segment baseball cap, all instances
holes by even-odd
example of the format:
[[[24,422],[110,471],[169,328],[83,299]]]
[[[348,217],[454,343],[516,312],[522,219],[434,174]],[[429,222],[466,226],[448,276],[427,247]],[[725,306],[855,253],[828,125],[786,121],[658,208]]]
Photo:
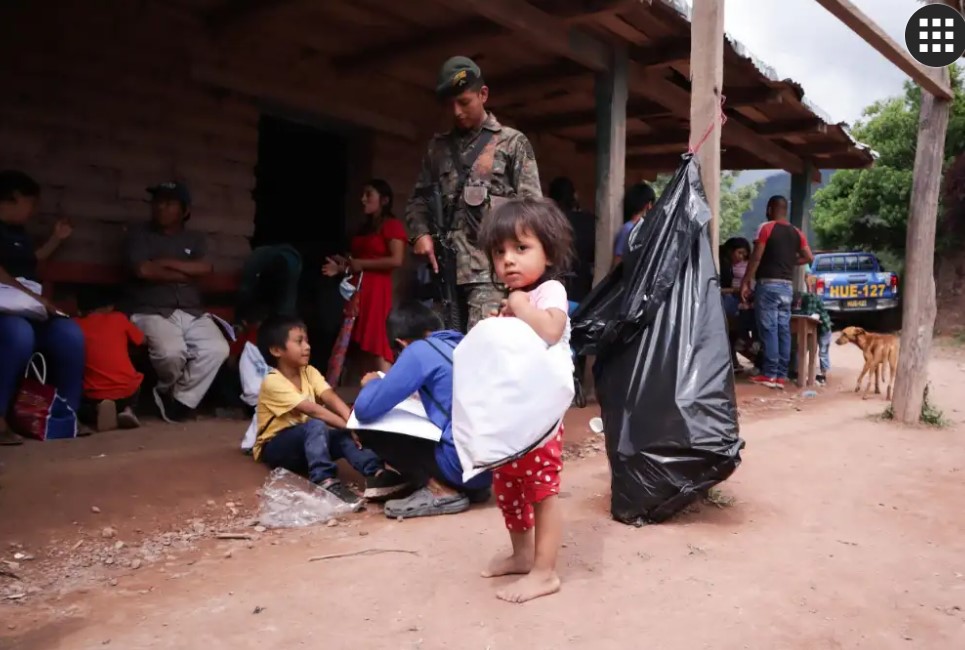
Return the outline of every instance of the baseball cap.
[[[482,73],[479,67],[472,59],[462,56],[456,56],[447,60],[440,70],[436,91],[437,96],[441,98],[452,97],[461,93],[478,81],[482,79]]]
[[[179,201],[186,207],[191,206],[191,196],[187,186],[183,183],[175,181],[166,181],[145,189],[150,194],[152,199],[174,199]]]

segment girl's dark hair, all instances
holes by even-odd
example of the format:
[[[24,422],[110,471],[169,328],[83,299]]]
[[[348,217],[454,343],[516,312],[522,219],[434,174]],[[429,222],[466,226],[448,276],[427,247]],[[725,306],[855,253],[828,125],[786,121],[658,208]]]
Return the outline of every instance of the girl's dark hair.
[[[549,197],[558,204],[561,210],[567,211],[576,210],[578,206],[576,200],[576,190],[573,181],[567,177],[560,176],[553,179],[549,187]]]
[[[296,317],[285,315],[276,315],[265,320],[259,328],[257,338],[257,346],[267,364],[272,367],[277,367],[277,358],[271,354],[271,347],[284,348],[287,344],[289,333],[294,328],[307,329],[304,322]]]
[[[438,314],[428,307],[417,301],[407,301],[392,308],[386,320],[386,331],[389,342],[394,345],[397,339],[408,341],[416,340],[424,338],[427,332],[432,332],[444,329],[444,325]]]
[[[787,198],[782,195],[772,195],[768,200],[766,206],[766,215],[770,220],[770,215],[772,208],[781,202],[788,204]]]
[[[479,234],[479,248],[486,252],[495,281],[494,252],[508,240],[515,241],[521,232],[530,232],[539,240],[544,250],[548,265],[546,278],[560,278],[570,271],[575,260],[572,225],[553,201],[546,199],[525,198],[512,200],[495,210],[482,224]]]
[[[372,178],[363,186],[373,188],[376,192],[385,202],[378,215],[367,215],[366,220],[361,229],[360,234],[372,234],[378,230],[383,220],[392,214],[392,207],[394,199],[394,193],[387,181],[377,178]]]
[[[624,222],[628,222],[637,214],[646,209],[648,205],[652,205],[656,200],[656,194],[652,187],[646,182],[640,182],[631,186],[626,190],[623,203],[623,208]]]
[[[746,238],[740,237],[734,237],[727,239],[723,246],[724,250],[729,253],[739,249],[745,249],[750,255],[751,249],[751,244]]]
[[[0,172],[0,201],[13,201],[16,194],[26,197],[36,197],[40,195],[40,185],[30,176],[24,172],[17,170],[4,170]]]

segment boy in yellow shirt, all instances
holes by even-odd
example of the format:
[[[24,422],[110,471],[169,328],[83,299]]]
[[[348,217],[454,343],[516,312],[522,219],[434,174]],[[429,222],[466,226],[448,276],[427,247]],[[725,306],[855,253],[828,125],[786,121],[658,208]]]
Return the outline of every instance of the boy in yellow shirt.
[[[265,376],[261,386],[257,408],[258,434],[253,450],[253,458],[273,468],[281,467],[302,475],[345,502],[360,507],[361,502],[357,494],[338,480],[336,459],[343,458],[366,477],[365,498],[387,498],[406,488],[405,482],[397,472],[386,468],[373,451],[361,447],[345,429],[350,409],[331,388],[317,369],[309,365],[310,347],[304,323],[297,318],[278,316],[265,321],[258,332],[258,346],[267,363],[274,368]]]

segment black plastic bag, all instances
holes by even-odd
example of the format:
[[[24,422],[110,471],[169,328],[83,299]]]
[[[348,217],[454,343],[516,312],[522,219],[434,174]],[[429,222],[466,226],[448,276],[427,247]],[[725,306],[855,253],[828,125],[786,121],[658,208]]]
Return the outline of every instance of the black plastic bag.
[[[728,478],[738,466],[743,443],[739,435],[732,363],[726,324],[709,236],[710,211],[702,188],[697,161],[688,155],[651,212],[634,228],[623,262],[593,290],[572,317],[573,343],[579,354],[597,354],[594,372],[604,425],[607,451],[612,477],[611,513],[615,519],[627,523],[661,522],[676,514],[716,484]]]

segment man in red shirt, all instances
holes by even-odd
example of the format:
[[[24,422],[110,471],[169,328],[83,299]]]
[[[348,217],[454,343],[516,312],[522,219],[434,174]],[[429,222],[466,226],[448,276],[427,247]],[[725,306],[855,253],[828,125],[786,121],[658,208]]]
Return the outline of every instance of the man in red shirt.
[[[98,432],[119,428],[135,428],[141,426],[134,411],[143,375],[135,370],[129,355],[129,345],[141,346],[144,342],[144,334],[123,313],[114,311],[113,300],[102,292],[92,292],[79,295],[79,306],[84,316],[76,320],[83,334],[85,343],[85,362],[83,386],[83,397],[80,412],[81,420],[95,425]]]
[[[795,266],[810,263],[814,258],[803,232],[788,222],[788,202],[784,196],[773,196],[768,201],[766,211],[768,221],[761,225],[756,236],[754,250],[741,286],[741,296],[746,302],[750,297],[752,289],[751,282],[757,280],[753,290],[755,314],[763,346],[763,362],[760,375],[753,377],[751,382],[774,388],[783,388],[787,379],[791,353],[791,341],[790,324],[794,289],[793,284]]]

